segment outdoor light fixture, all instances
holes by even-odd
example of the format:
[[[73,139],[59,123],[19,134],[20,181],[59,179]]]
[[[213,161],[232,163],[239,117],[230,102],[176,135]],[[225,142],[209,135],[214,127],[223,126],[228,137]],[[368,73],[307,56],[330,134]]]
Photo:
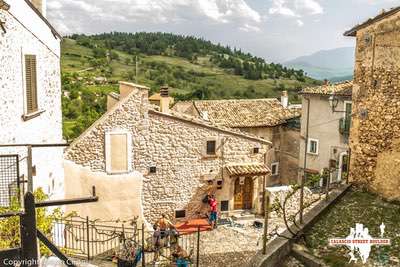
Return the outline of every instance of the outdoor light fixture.
[[[347,112],[344,110],[336,110],[337,107],[339,103],[339,98],[333,94],[331,96],[330,94],[329,100],[329,104],[332,110],[332,113],[338,112],[343,113]]]
[[[329,104],[332,110],[332,112],[335,112],[335,110],[339,102],[339,100],[333,93],[331,96],[330,94],[329,100]]]

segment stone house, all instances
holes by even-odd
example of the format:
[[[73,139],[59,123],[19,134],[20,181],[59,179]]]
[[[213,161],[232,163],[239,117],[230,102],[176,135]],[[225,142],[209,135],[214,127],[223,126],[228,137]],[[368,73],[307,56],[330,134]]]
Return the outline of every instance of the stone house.
[[[400,36],[400,6],[387,11],[383,10],[380,14],[353,28],[345,33],[345,36],[356,37],[356,53],[353,94],[353,119],[350,138],[351,156],[350,180],[362,185],[390,200],[400,200],[400,167],[398,163],[400,159]]]
[[[208,100],[182,101],[175,104],[172,109],[178,112],[190,115],[211,123],[225,127],[227,127],[258,136],[261,138],[272,141],[274,149],[269,152],[267,161],[271,162],[270,168],[272,172],[270,179],[267,183],[269,186],[287,184],[298,181],[298,166],[299,144],[300,128],[299,119],[300,115],[299,108],[290,108],[288,105],[288,96],[285,90],[280,101],[274,98],[258,99]]]
[[[169,105],[161,105],[161,109],[149,103],[147,87],[129,83],[121,82],[119,100],[109,104],[109,110],[97,121],[70,145],[65,154],[65,164],[66,196],[71,197],[88,194],[95,185],[100,202],[72,207],[74,211],[94,218],[107,219],[128,219],[137,216],[148,222],[153,222],[163,213],[174,219],[197,217],[208,211],[202,200],[208,191],[215,192],[221,212],[231,212],[237,210],[248,210],[261,213],[262,207],[263,185],[270,171],[265,162],[265,156],[271,145],[270,141],[227,128],[216,126],[190,116],[177,113],[169,109]],[[169,97],[166,93],[162,95],[163,101],[168,101]]]
[[[0,145],[43,144],[63,143],[62,131],[60,60],[60,47],[61,37],[46,19],[46,1],[36,0],[31,1],[25,0],[0,0],[0,104],[0,120],[1,124],[0,139]],[[52,197],[63,197],[63,173],[62,166],[63,148],[36,148],[32,150],[33,166],[33,188],[41,187]],[[13,147],[0,147],[0,183],[2,188],[0,194],[8,194],[4,188],[4,179],[18,176],[27,178],[27,147],[23,146]],[[19,167],[12,175],[8,172],[3,163],[12,155],[18,156],[19,165],[14,162],[9,166]]]
[[[348,144],[351,121],[352,95],[353,82],[344,82],[336,84],[327,84],[303,89],[300,94],[302,99],[301,134],[301,138],[299,160],[299,169],[304,171],[308,174],[317,174],[322,173],[324,169],[329,170],[330,182],[339,182],[346,179],[348,174],[349,148]],[[320,186],[324,185],[326,181],[321,179]]]

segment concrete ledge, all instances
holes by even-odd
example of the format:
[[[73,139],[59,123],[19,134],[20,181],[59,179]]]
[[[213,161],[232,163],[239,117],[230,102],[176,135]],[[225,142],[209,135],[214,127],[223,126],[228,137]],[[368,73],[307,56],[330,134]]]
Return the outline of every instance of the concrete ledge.
[[[291,235],[289,231],[286,230],[281,234],[292,239],[288,239],[281,237],[277,237],[271,241],[267,243],[267,252],[264,256],[260,250],[256,255],[250,263],[249,266],[254,267],[269,267],[280,266],[280,263],[289,255],[292,250],[292,246],[295,240],[295,237]],[[329,207],[337,202],[348,190],[351,186],[351,184],[346,184],[348,185],[343,185],[338,188],[331,191],[329,195],[329,199],[321,201],[307,213],[303,216],[304,224],[299,225],[300,229],[293,229],[291,230],[297,234],[301,231],[305,231],[311,227]]]
[[[305,247],[295,244],[293,244],[291,255],[306,266],[309,267],[327,267],[323,261],[312,255],[307,251]]]

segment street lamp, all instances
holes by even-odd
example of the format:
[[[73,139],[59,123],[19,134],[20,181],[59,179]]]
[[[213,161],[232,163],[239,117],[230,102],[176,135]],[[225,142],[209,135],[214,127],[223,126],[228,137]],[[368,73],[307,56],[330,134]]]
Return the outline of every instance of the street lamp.
[[[339,102],[339,100],[333,93],[331,96],[330,94],[329,100],[329,104],[332,110],[332,112],[335,112],[335,110]]]

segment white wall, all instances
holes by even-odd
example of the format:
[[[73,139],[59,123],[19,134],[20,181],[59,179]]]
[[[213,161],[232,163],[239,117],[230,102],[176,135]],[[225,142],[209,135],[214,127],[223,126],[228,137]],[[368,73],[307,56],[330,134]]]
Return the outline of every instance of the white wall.
[[[318,155],[307,154],[307,169],[319,171],[325,168],[329,168],[329,159],[335,159],[339,160],[340,153],[348,149],[348,145],[345,141],[344,137],[339,132],[339,119],[345,116],[343,112],[337,112],[333,113],[328,100],[328,96],[311,95],[306,97],[310,99],[309,124],[309,138],[315,139],[319,140],[319,150]],[[304,138],[306,134],[307,106],[307,101],[302,97],[301,137],[300,144],[299,166],[302,170],[304,161],[304,153],[305,145]],[[345,109],[343,100],[340,100],[336,109],[338,111],[342,111]]]
[[[0,138],[0,144],[42,143],[63,143],[62,132],[61,91],[60,66],[60,40],[55,38],[49,28],[23,0],[9,1],[11,7],[9,12],[0,9],[0,20],[5,22],[6,33],[0,32],[0,121],[1,125]],[[41,148],[33,150],[33,163],[36,167],[37,174],[34,178],[34,188],[42,187],[46,193],[51,193],[53,198],[63,197],[62,148]],[[24,104],[24,54],[35,54],[37,58],[38,98],[39,109],[44,111],[40,116],[26,121],[22,119],[25,109]],[[0,148],[0,154],[20,153],[21,158],[26,157],[26,148],[12,149]],[[26,158],[20,162],[21,174],[26,174],[27,165]]]

